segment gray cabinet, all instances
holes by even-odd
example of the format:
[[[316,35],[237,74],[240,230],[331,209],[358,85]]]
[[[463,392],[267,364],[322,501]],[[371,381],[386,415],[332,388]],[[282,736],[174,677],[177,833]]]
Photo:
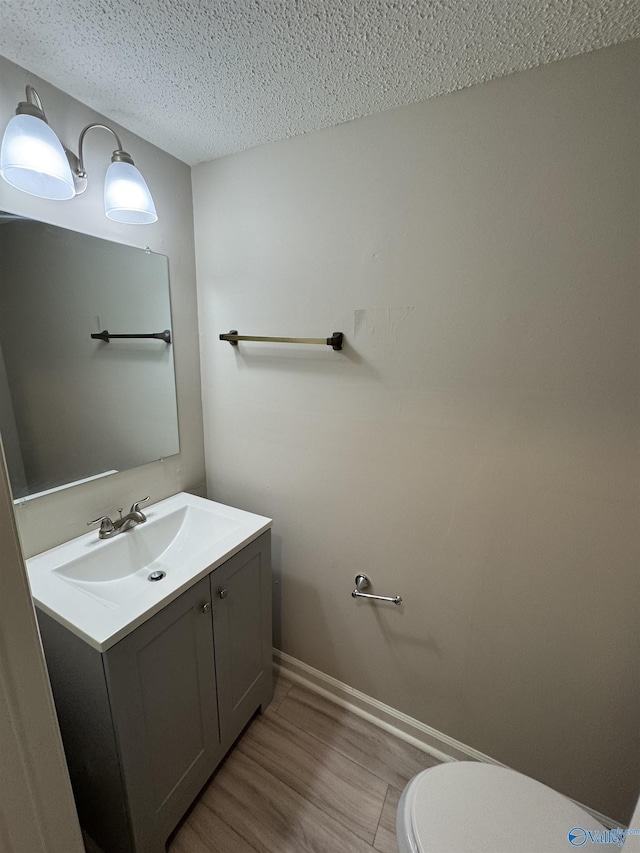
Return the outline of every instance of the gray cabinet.
[[[269,530],[102,654],[41,611],[38,617],[72,783],[82,826],[105,853],[162,853],[167,838],[256,710],[267,706],[272,697],[270,539]]]

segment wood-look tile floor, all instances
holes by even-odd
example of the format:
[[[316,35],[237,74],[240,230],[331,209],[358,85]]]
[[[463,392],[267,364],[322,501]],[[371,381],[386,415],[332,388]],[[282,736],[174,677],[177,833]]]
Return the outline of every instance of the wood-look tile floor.
[[[256,716],[218,770],[168,845],[168,853],[372,853],[398,853],[395,832],[395,814],[401,791],[408,780],[421,770],[437,763],[433,758],[346,710],[280,675],[276,681],[274,700],[264,714]]]

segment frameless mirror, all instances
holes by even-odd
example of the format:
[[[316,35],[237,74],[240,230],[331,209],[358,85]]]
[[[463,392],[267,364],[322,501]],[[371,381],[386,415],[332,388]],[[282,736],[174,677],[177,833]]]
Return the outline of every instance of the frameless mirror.
[[[20,499],[88,479],[132,468],[179,452],[176,393],[172,343],[168,261],[165,256],[5,213],[0,212],[0,427],[14,498]],[[111,336],[123,335],[136,337],[91,337],[107,330]],[[167,332],[163,337],[138,337]]]

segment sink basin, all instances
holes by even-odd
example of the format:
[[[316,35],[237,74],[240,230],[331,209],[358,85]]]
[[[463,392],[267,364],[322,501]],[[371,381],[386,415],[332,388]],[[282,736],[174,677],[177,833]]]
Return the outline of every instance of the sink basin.
[[[111,539],[99,540],[96,531],[86,534],[27,560],[27,570],[34,600],[41,609],[100,651],[107,649],[271,526],[271,519],[181,492],[146,509],[147,521]]]
[[[53,569],[54,574],[83,591],[114,607],[124,604],[133,595],[146,593],[149,574],[154,571],[174,572],[187,558],[227,537],[242,526],[242,521],[214,513],[211,508],[220,505],[212,504],[205,509],[189,504],[166,513],[155,513],[151,508],[146,522],[109,540],[103,540],[106,547],[96,548]]]

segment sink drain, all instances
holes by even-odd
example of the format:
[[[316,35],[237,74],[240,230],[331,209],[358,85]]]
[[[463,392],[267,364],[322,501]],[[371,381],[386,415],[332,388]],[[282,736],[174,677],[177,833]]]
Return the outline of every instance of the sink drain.
[[[152,572],[148,577],[148,580],[152,582],[161,580],[166,576],[166,572],[157,570]]]

